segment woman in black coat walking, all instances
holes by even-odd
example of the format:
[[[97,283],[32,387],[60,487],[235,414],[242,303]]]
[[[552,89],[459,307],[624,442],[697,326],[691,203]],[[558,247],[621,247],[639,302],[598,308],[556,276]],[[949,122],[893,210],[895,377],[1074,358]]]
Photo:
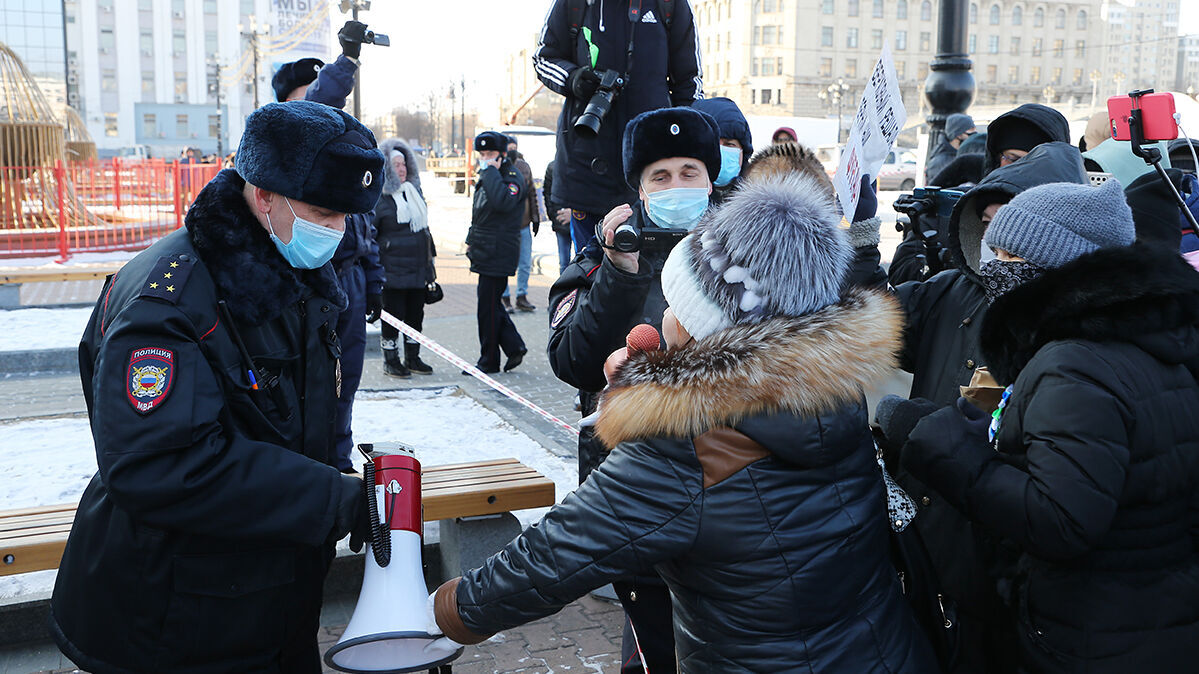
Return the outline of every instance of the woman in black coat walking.
[[[1016,611],[1022,670],[1030,672],[1191,672],[1199,658],[1199,491],[1199,275],[1174,252],[1133,245],[1133,220],[1118,183],[1111,179],[1100,188],[1055,183],[1026,191],[998,211],[985,237],[1000,259],[986,264],[1006,267],[987,288],[991,305],[984,316],[981,345],[992,374],[1006,389],[999,411],[991,418],[962,400],[919,421],[904,448],[904,465],[994,538],[999,588]]]
[[[379,145],[386,158],[383,194],[375,208],[375,225],[380,258],[386,273],[382,307],[389,313],[418,331],[422,329],[427,286],[437,278],[433,261],[436,251],[428,226],[428,210],[420,187],[418,167],[411,149],[399,139],[390,139]],[[432,375],[432,368],[419,358],[420,344],[404,336],[404,359],[400,358],[397,340],[400,332],[385,322],[382,326],[382,347],[385,374],[405,378],[413,373]]]

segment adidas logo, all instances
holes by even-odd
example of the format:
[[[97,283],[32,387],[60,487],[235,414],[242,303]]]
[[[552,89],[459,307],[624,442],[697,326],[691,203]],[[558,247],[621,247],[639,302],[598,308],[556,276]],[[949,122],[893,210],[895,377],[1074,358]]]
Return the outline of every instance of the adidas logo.
[[[657,19],[652,10],[651,10],[644,14],[641,20],[642,23],[658,23]]]

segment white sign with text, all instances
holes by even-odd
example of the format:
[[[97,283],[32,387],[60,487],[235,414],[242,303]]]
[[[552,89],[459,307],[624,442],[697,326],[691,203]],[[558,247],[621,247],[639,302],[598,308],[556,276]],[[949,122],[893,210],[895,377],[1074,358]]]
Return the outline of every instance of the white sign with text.
[[[883,51],[870,76],[853,121],[833,182],[842,211],[847,220],[852,218],[858,203],[863,175],[877,176],[899,133],[906,121],[906,113],[889,45],[884,45]]]

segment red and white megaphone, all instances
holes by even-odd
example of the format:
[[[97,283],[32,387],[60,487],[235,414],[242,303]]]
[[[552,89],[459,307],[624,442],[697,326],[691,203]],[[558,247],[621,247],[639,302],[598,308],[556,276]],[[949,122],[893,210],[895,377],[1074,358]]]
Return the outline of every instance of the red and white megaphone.
[[[411,672],[429,669],[454,660],[463,652],[461,647],[428,632],[427,599],[428,593],[422,571],[421,554],[422,543],[421,468],[411,450],[397,443],[360,446],[372,449],[364,469],[365,485],[373,485],[373,498],[368,498],[372,531],[371,540],[367,543],[364,579],[355,611],[341,638],[325,655],[325,663],[334,669],[352,673]]]

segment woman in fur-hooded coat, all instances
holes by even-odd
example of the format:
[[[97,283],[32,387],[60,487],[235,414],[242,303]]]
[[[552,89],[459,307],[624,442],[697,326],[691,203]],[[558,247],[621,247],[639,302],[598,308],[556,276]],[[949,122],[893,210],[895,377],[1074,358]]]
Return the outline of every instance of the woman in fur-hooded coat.
[[[674,630],[681,672],[929,672],[935,669],[928,646],[907,607],[889,560],[885,488],[868,427],[863,389],[893,368],[901,327],[900,313],[892,298],[859,289],[838,295],[851,253],[830,199],[811,179],[793,175],[745,186],[672,251],[662,278],[670,308],[664,321],[667,350],[634,353],[617,371],[600,404],[597,435],[612,452],[576,491],[481,567],[445,584],[431,597],[438,626],[455,642],[476,643],[494,633],[547,615],[613,579],[654,568],[666,582],[674,598]]]

